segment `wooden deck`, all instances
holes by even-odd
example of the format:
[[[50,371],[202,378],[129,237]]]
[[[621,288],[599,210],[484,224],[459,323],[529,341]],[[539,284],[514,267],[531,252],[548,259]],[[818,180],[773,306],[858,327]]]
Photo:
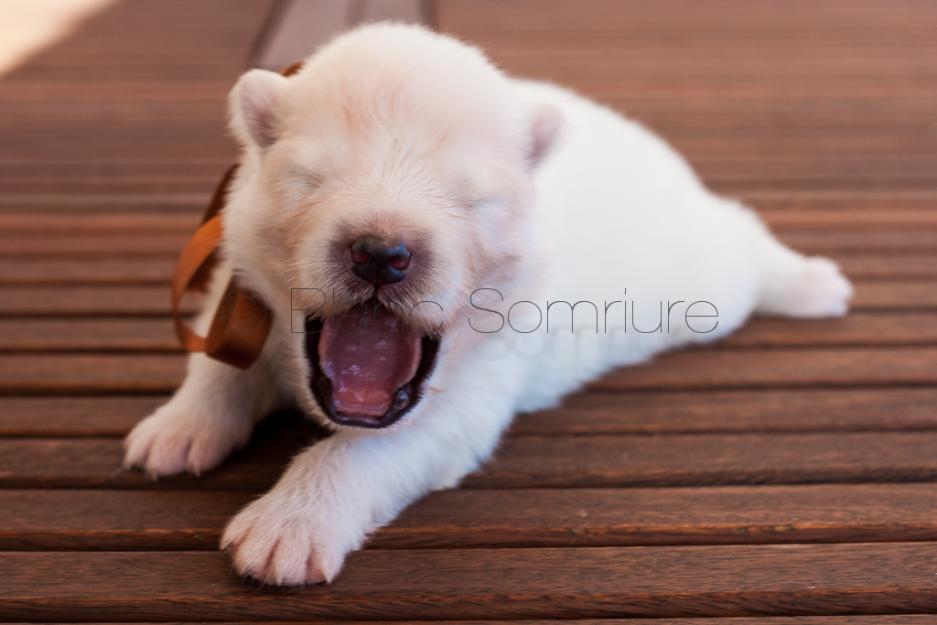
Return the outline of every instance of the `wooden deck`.
[[[319,434],[294,415],[270,420],[249,448],[210,476],[159,480],[119,471],[121,436],[178,385],[184,366],[168,318],[168,281],[175,254],[196,223],[212,186],[235,153],[223,127],[223,96],[241,70],[269,3],[255,0],[124,0],[0,81],[0,572],[0,620],[60,621],[653,619],[654,625],[937,624],[937,561],[937,2],[668,0],[662,2],[439,0],[433,6],[437,27],[480,43],[509,71],[569,84],[650,124],[683,151],[714,188],[752,203],[788,243],[839,259],[858,286],[855,314],[837,321],[760,320],[716,348],[671,354],[648,366],[610,374],[554,412],[521,417],[493,462],[460,489],[426,498],[354,556],[333,586],[292,590],[263,589],[237,579],[216,545],[225,518],[272,483],[293,451]]]

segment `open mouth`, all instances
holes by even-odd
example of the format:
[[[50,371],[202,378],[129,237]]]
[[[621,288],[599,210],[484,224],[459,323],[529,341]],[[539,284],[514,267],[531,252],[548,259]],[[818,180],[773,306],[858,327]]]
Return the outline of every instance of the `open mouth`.
[[[385,307],[373,300],[338,315],[322,319],[306,318],[305,350],[312,371],[310,384],[313,395],[329,419],[341,425],[374,428],[386,427],[397,421],[421,400],[424,384],[435,364],[440,342],[410,327]]]

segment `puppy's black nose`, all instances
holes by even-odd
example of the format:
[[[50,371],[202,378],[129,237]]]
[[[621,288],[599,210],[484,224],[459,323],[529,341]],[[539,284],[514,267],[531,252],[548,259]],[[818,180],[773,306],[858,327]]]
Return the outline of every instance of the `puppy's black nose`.
[[[398,282],[404,278],[411,261],[411,254],[405,245],[399,242],[392,243],[372,235],[365,235],[355,240],[351,247],[352,271],[359,277],[376,286]]]

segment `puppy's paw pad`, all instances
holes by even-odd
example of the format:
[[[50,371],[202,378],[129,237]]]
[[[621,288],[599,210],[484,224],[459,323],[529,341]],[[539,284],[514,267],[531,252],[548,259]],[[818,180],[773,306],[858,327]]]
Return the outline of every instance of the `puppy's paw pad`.
[[[801,277],[793,287],[789,303],[795,316],[808,317],[837,317],[846,314],[853,291],[851,283],[843,275],[835,262],[823,257],[812,257],[807,260]]]
[[[314,522],[299,515],[293,515],[267,498],[262,498],[249,506],[232,520],[223,535],[220,547],[230,553],[236,570],[240,575],[253,578],[265,584],[284,586],[297,586],[331,581],[340,569],[344,558],[344,552],[334,547],[327,538],[319,533]]]
[[[170,403],[163,407],[136,426],[124,441],[125,451],[124,466],[141,468],[154,478],[186,472],[198,475],[217,466],[235,449],[245,442],[250,432],[233,431],[230,424],[226,424],[215,418],[197,416],[198,412],[180,411]]]

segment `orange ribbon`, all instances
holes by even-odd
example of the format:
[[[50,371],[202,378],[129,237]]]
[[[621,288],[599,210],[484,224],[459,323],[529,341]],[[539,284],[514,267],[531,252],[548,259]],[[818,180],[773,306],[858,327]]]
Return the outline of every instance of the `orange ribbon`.
[[[184,295],[191,290],[204,290],[218,261],[217,251],[222,239],[222,210],[226,202],[229,187],[238,166],[234,164],[226,173],[220,182],[207,209],[201,225],[181,252],[172,282],[171,307],[176,333],[183,347],[190,352],[203,352],[210,357],[242,369],[248,368],[260,355],[272,324],[273,314],[257,296],[237,285],[236,279],[232,276],[219,303],[207,335],[203,338],[185,325],[179,311],[179,306]]]
[[[184,294],[192,290],[205,290],[212,272],[217,263],[217,253],[222,237],[222,210],[226,203],[229,187],[239,165],[232,165],[225,174],[216,188],[199,228],[181,252],[172,282],[171,309],[177,337],[188,352],[203,352],[210,357],[242,369],[248,368],[260,355],[272,325],[273,313],[256,295],[238,286],[233,275],[226,287],[206,336],[202,337],[185,325],[178,309]],[[302,62],[297,62],[282,70],[281,74],[288,77],[301,70]]]

